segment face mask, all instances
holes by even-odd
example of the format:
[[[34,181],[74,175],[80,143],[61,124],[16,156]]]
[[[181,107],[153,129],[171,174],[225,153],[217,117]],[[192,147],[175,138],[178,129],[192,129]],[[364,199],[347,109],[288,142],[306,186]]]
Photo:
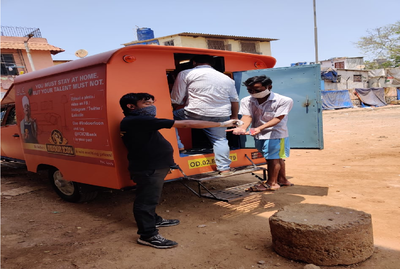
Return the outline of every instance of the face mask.
[[[156,107],[153,105],[145,107],[144,108],[138,109],[133,110],[133,113],[137,115],[148,116],[155,117],[156,115]]]
[[[263,91],[258,93],[250,94],[252,97],[260,99],[260,98],[264,98],[265,97],[269,94],[270,94],[270,90],[268,89],[267,89]]]

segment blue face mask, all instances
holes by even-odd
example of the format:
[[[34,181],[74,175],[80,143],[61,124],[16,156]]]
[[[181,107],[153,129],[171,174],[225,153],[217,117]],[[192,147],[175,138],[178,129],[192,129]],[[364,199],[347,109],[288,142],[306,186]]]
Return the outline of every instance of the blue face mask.
[[[153,105],[138,109],[136,109],[132,111],[133,113],[137,115],[148,116],[155,117],[156,115],[156,107]]]

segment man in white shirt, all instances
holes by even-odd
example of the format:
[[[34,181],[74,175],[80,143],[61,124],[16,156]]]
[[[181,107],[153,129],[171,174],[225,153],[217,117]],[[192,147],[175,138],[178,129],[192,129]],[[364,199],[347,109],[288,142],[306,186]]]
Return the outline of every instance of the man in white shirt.
[[[171,94],[172,103],[176,105],[186,105],[183,109],[174,111],[174,118],[178,120],[183,119],[202,120],[219,122],[238,118],[239,100],[234,81],[226,75],[216,70],[211,66],[213,62],[213,57],[208,55],[197,55],[192,59],[194,68],[181,71],[178,75],[173,87]],[[213,145],[217,169],[221,175],[226,175],[231,173],[229,154],[230,150],[226,136],[226,128],[205,128],[204,131]],[[178,135],[178,142],[180,149],[182,146]]]
[[[282,186],[293,186],[286,178],[284,158],[289,157],[290,149],[287,125],[288,115],[293,106],[293,99],[276,93],[271,92],[272,86],[272,80],[268,77],[263,75],[249,78],[244,83],[251,95],[242,99],[239,112],[242,116],[243,125],[232,130],[235,135],[252,135],[255,139],[255,146],[263,155],[267,162],[268,168],[268,180],[265,182],[261,182],[248,189],[248,191],[273,191],[278,189]],[[251,124],[252,126],[248,132],[247,129]]]

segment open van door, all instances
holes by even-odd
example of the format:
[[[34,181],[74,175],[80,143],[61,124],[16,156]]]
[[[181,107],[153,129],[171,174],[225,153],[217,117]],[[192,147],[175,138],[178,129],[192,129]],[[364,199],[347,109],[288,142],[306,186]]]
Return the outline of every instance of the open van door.
[[[292,110],[289,114],[288,125],[291,148],[316,149],[323,149],[322,111],[320,72],[320,65],[306,65],[302,66],[254,70],[242,72],[234,72],[233,74],[240,100],[249,95],[247,89],[242,83],[249,78],[255,76],[266,75],[272,79],[272,91],[292,98],[294,102]],[[249,136],[241,136],[241,148],[245,148],[254,147],[254,139]]]
[[[17,121],[16,115],[15,100],[15,96],[14,89],[12,88],[7,91],[7,93],[1,101],[1,159],[9,161],[11,160],[16,161],[20,161],[24,162],[24,155],[21,141],[20,132],[20,126]]]

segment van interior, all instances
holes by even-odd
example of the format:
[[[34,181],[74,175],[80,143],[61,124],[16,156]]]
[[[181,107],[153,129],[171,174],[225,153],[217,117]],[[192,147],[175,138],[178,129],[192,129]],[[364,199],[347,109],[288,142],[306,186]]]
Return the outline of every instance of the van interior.
[[[213,153],[213,147],[211,143],[208,139],[204,132],[200,129],[178,129],[179,135],[183,144],[185,145],[185,151],[180,154],[182,158],[183,157],[198,154],[204,154]],[[180,71],[187,69],[193,68],[192,59],[198,54],[192,54],[174,53],[175,66],[175,70],[167,70],[167,76],[169,88],[170,92],[171,92],[176,78]],[[214,69],[227,75],[232,78],[232,74],[225,72],[225,62],[224,57],[218,56],[214,56],[214,62],[212,65]],[[231,132],[227,132],[227,136],[231,150],[240,148],[240,137],[232,134]],[[173,106],[175,111],[177,109],[183,108],[183,106]]]

